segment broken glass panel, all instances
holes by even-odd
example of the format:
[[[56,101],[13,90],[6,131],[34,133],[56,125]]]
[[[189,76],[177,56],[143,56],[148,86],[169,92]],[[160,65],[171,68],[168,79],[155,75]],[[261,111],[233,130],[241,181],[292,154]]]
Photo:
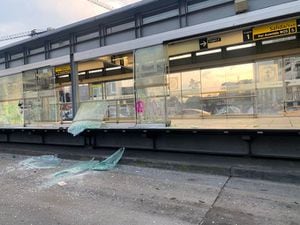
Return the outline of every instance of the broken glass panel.
[[[54,177],[59,178],[63,178],[83,173],[84,172],[93,170],[96,171],[104,171],[113,169],[117,164],[122,157],[124,152],[125,148],[120,148],[120,149],[106,159],[102,161],[96,161],[93,159],[89,161],[85,162],[81,162],[76,164],[69,168],[58,172],[54,174]]]
[[[68,129],[68,132],[74,135],[75,136],[82,132],[86,129],[100,128],[102,124],[103,119],[106,113],[108,106],[107,102],[99,100],[100,101],[89,101],[80,103],[80,106],[78,111],[71,125]]]

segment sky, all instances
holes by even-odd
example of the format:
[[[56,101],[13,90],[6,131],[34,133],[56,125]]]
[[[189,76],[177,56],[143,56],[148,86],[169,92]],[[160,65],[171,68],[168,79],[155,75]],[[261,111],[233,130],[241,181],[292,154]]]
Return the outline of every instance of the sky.
[[[7,35],[15,34],[33,30],[34,29],[45,30],[50,27],[52,28],[56,28],[79,21],[83,19],[95,16],[105,12],[107,12],[107,10],[86,0],[2,0],[0,10],[0,38]],[[105,0],[115,8],[120,7],[126,3],[132,3],[138,0]],[[0,46],[3,46],[15,41],[22,40],[20,39],[16,39],[12,41],[0,41]]]

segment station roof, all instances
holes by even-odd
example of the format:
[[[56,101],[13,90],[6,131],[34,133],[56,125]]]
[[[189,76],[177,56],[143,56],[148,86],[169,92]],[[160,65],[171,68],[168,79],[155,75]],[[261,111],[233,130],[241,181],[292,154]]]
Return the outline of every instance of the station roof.
[[[57,40],[65,38],[63,37],[68,37],[70,33],[77,32],[83,32],[99,25],[99,24],[108,25],[112,25],[124,20],[132,18],[137,14],[146,14],[153,10],[159,9],[163,7],[171,7],[176,4],[177,4],[178,0],[144,0],[137,2],[105,13],[86,19],[52,30],[46,32],[30,38],[19,41],[0,47],[0,53],[8,50],[10,51],[14,50],[18,51],[23,49],[25,43],[26,47],[35,46],[43,43],[48,40]]]

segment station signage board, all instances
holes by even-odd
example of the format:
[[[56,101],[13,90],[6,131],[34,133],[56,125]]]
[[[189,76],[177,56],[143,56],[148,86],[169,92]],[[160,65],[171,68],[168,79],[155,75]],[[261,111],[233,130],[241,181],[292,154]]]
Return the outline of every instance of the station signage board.
[[[284,36],[291,35],[297,33],[298,29],[298,24],[296,19],[292,19],[294,20],[290,20],[282,22],[273,23],[256,27],[253,28],[252,36],[254,41],[259,40],[267,39],[271,38]]]
[[[234,32],[230,32],[218,35],[210,36],[203,38],[202,38],[199,40],[200,50],[216,48],[224,46],[237,44],[243,42],[243,35],[242,31],[232,31]]]
[[[198,43],[200,50],[205,50],[227,46],[262,40],[292,35],[300,32],[300,19],[292,19],[285,21],[272,23],[259,26],[242,30],[234,31],[216,35],[212,35],[205,37],[200,38]]]
[[[71,72],[71,67],[68,63],[67,65],[63,65],[55,67],[54,72],[55,70],[55,74],[59,76],[59,75],[63,75],[70,74]]]

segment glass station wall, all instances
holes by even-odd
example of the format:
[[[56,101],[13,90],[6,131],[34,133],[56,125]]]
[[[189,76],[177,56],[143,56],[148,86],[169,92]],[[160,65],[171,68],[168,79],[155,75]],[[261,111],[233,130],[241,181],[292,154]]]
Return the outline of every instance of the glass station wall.
[[[39,126],[48,123],[57,122],[58,118],[57,101],[54,86],[54,80],[52,68],[48,67],[29,71],[23,73],[1,77],[0,80],[0,126],[6,127],[13,126],[20,126],[35,125]]]
[[[283,62],[284,82],[283,84],[284,88],[283,93],[284,91],[284,102],[283,106],[285,114],[285,115],[290,116],[299,116],[300,118],[300,56],[291,56],[293,57],[288,57],[284,58]]]
[[[9,126],[23,126],[24,120],[23,121],[23,116],[24,108],[22,107],[23,97],[23,86],[22,75],[21,73],[19,74],[2,77],[0,79],[0,126],[6,127]]]
[[[183,119],[194,119],[191,124],[206,118],[245,118],[242,123],[247,122],[247,118],[263,118],[256,123],[259,127],[261,122],[268,123],[275,118],[286,118],[297,127],[300,123],[300,59],[299,55],[262,60],[241,64],[193,70],[167,74],[167,62],[163,46],[156,46],[138,50],[134,54],[136,67],[133,67],[133,53],[96,58],[93,62],[83,62],[78,64],[79,91],[78,95],[80,102],[103,100],[109,104],[105,120],[112,123],[125,122],[144,124],[166,124],[169,118],[172,126],[176,126],[175,121],[183,121],[179,127],[189,127]],[[0,78],[0,126],[4,127],[15,126],[41,126],[72,118],[72,99],[70,78],[63,75],[59,78],[55,76],[53,68],[46,67]],[[282,120],[277,123],[281,126],[286,126],[287,122]],[[214,126],[211,119],[208,125],[215,127],[221,120]],[[132,75],[135,68],[135,77]],[[272,120],[265,120],[272,117]]]
[[[224,117],[250,116],[254,117],[273,116],[300,116],[300,56],[287,57],[267,60],[250,63],[189,71],[169,74],[168,79],[169,96],[167,102],[168,116],[173,119],[180,118],[197,118]]]
[[[48,67],[29,71],[23,72],[23,93],[24,101],[23,105],[24,111],[24,121],[25,125],[34,124],[38,124],[58,121],[58,117],[57,102],[55,90],[55,79],[53,75],[52,68]]]
[[[255,84],[253,74],[254,66],[251,62],[250,64],[237,65],[200,70],[197,70],[172,74],[169,75],[169,86],[170,96],[168,100],[168,113],[170,117],[197,118],[213,116],[244,115],[253,114]]]
[[[92,101],[104,100],[108,105],[108,109],[104,120],[108,122],[135,122],[135,111],[134,91],[133,68],[133,53],[128,53],[124,54],[114,55],[100,57],[88,62],[79,62],[78,65],[79,89],[79,102]]]
[[[58,115],[58,120],[62,123],[68,121],[72,121],[73,117],[72,100],[71,75],[71,68],[70,64],[65,64],[63,65],[59,65],[55,67],[54,66],[55,82],[55,90],[57,98],[57,103],[59,112]]]
[[[166,70],[167,64],[166,56],[165,47],[162,45],[155,46],[141,49],[135,51],[135,77],[136,99],[136,103],[137,123],[142,124],[167,124],[166,109],[167,72]]]
[[[99,82],[88,84],[80,85],[80,93],[81,97],[80,98],[81,102],[89,96],[89,100],[104,100],[108,103],[108,107],[107,114],[105,118],[106,120],[114,122],[126,122],[135,120],[133,87],[134,85],[133,79],[127,79],[125,80],[109,81],[105,81],[98,83]]]
[[[97,101],[101,100],[108,104],[107,115],[103,118],[107,122],[115,123],[124,122],[144,124],[166,124],[166,94],[167,84],[166,67],[167,59],[164,45],[150,47],[136,50],[134,53],[126,53],[99,57],[89,61],[79,62],[77,66],[79,83],[78,92],[80,102],[91,101]]]

